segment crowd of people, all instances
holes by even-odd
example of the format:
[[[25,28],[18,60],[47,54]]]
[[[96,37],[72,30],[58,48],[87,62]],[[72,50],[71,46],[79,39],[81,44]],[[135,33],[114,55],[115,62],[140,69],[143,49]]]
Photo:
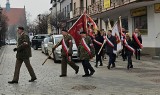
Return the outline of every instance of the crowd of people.
[[[104,29],[100,30],[94,30],[92,27],[91,29],[86,32],[87,31],[81,31],[80,34],[81,38],[79,42],[78,49],[78,53],[79,57],[82,62],[82,64],[85,74],[81,76],[84,77],[89,77],[91,76],[96,72],[90,63],[90,59],[91,59],[96,56],[96,62],[95,66],[96,68],[99,66],[103,66],[102,58],[103,59],[105,58],[105,54],[109,56],[108,64],[107,68],[109,69],[114,68],[116,67],[115,62],[117,54],[117,41],[116,37],[112,35],[112,30],[104,31]],[[22,27],[18,27],[18,32],[20,36],[19,36],[17,48],[14,48],[14,51],[17,51],[16,59],[17,58],[14,75],[13,79],[14,80],[7,82],[11,84],[18,83],[19,78],[19,74],[22,63],[24,62],[30,74],[31,78],[32,79],[28,81],[30,82],[34,82],[37,78],[31,65],[30,62],[29,58],[31,57],[31,50],[29,38],[24,32],[24,28]],[[131,37],[131,36],[123,27],[121,35],[121,40],[123,48],[121,52],[122,57],[124,62],[127,58],[128,62],[127,69],[133,68],[132,59],[132,55],[135,54],[136,59],[140,61],[140,53],[143,46],[142,45],[142,38],[140,33],[138,29],[136,28]],[[66,77],[67,75],[67,64],[69,64],[75,71],[76,75],[79,71],[79,66],[75,64],[72,60],[72,53],[73,55],[72,46],[73,46],[72,39],[73,39],[71,35],[69,34],[67,30],[62,30],[63,39],[56,45],[53,47],[53,51],[60,45],[62,45],[62,49],[61,51],[62,55],[61,66],[61,73],[60,77]]]

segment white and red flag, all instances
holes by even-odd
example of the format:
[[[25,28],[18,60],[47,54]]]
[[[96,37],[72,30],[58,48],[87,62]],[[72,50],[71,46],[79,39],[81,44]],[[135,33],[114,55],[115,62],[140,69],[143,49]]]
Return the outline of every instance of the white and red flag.
[[[121,36],[120,38],[121,29],[119,21],[117,21],[112,28],[112,35],[116,37],[117,47],[117,52],[121,51],[122,49]]]
[[[85,13],[81,15],[78,19],[72,26],[68,31],[70,35],[74,38],[75,41],[77,46],[79,46],[79,45],[81,38],[80,32],[85,31],[86,33],[86,14]]]

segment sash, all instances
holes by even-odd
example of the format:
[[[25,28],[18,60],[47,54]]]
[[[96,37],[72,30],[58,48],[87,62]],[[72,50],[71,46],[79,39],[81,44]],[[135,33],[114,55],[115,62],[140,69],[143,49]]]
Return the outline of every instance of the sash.
[[[133,33],[133,37],[137,43],[140,47],[142,50],[143,47],[138,38],[137,38],[135,33]]]
[[[62,47],[65,52],[67,57],[69,61],[71,61],[71,57],[68,56],[68,51],[69,51],[67,46],[63,38],[62,43]]]
[[[102,46],[102,43],[94,39],[93,40],[94,42],[100,46]]]
[[[106,37],[104,37],[105,41],[110,45],[108,46],[114,47],[114,44]]]
[[[92,56],[91,51],[87,44],[86,43],[83,37],[82,40],[82,45],[84,48],[88,53],[91,58]]]
[[[134,48],[133,48],[130,46],[128,44],[126,40],[126,38],[124,41],[125,47],[131,51],[135,54],[135,52]]]

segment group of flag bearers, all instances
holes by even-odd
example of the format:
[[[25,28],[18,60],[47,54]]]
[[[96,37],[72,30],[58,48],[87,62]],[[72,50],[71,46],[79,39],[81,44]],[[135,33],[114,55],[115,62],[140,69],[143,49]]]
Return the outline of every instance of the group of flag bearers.
[[[71,60],[72,54],[72,38],[74,39],[78,48],[78,54],[81,61],[82,59],[82,64],[85,74],[81,77],[88,77],[93,75],[95,71],[89,61],[95,56],[96,56],[96,62],[95,67],[98,67],[98,61],[100,64],[99,66],[103,66],[102,59],[103,50],[105,47],[105,53],[109,56],[109,60],[107,68],[109,68],[108,69],[116,67],[115,62],[117,54],[121,51],[122,53],[122,57],[125,62],[126,58],[128,61],[127,69],[133,68],[132,59],[132,55],[135,54],[136,58],[136,59],[140,60],[140,52],[143,47],[142,44],[142,39],[139,30],[136,28],[131,38],[130,34],[125,31],[122,27],[120,19],[116,23],[112,29],[108,29],[106,33],[104,30],[99,31],[95,23],[92,19],[91,17],[84,13],[79,18],[68,31],[66,30],[62,30],[63,39],[62,39],[60,43],[53,48],[54,51],[55,49],[55,48],[61,44],[62,46],[62,66],[61,71],[62,69],[62,75],[61,73],[60,77],[64,77],[67,76],[67,63],[74,69],[76,74],[79,72],[79,66],[78,66]]]

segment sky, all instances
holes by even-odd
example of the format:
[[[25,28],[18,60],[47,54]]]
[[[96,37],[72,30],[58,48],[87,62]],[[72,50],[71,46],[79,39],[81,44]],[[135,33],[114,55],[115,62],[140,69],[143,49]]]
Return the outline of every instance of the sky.
[[[9,0],[10,2],[10,7],[13,8],[24,8],[24,6],[25,6],[27,14],[29,13],[31,16],[29,17],[31,21],[35,21],[33,20],[36,19],[38,14],[42,14],[48,12],[49,14],[49,10],[52,5],[50,4],[50,0]],[[1,7],[5,7],[6,5],[6,1],[8,0],[0,0],[0,3]]]

